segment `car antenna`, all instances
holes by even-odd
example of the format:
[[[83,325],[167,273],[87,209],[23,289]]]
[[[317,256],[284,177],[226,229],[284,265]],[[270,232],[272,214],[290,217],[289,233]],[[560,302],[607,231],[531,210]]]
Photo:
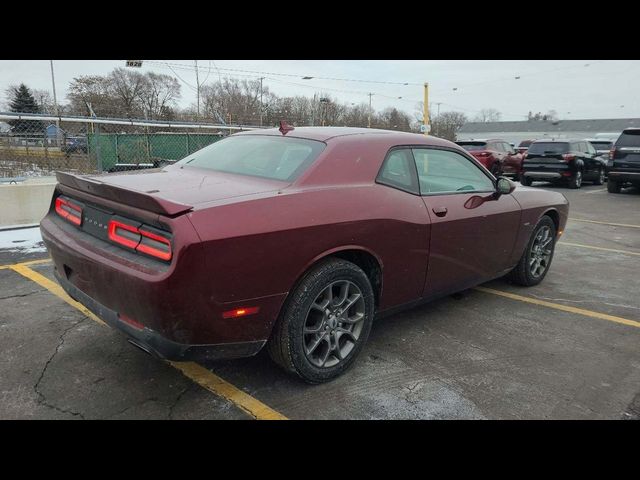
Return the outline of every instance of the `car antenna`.
[[[290,125],[285,121],[280,121],[280,124],[279,131],[284,135],[290,131],[294,130],[294,127]]]

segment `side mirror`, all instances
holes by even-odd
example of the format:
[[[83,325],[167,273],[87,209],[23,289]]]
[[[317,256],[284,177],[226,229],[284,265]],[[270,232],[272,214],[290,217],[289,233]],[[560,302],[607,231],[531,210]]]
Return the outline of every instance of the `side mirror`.
[[[505,177],[498,177],[496,185],[498,194],[501,195],[511,194],[515,190],[516,186],[514,182],[509,179]]]

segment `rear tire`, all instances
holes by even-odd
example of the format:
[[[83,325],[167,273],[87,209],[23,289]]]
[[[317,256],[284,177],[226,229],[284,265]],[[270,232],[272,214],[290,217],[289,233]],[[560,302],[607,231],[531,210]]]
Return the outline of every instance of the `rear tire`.
[[[605,180],[605,173],[604,169],[600,168],[598,171],[597,177],[594,181],[593,184],[596,185],[603,185]]]
[[[582,182],[583,174],[582,170],[577,170],[571,178],[570,176],[568,187],[571,189],[577,189],[581,188]]]
[[[549,216],[545,215],[540,220],[534,229],[530,239],[518,264],[506,277],[514,283],[523,286],[533,286],[539,284],[545,277],[550,267],[555,249],[556,235],[556,229],[555,224]],[[535,269],[536,265],[543,268]]]
[[[610,179],[607,182],[607,189],[609,193],[620,193],[621,191],[621,183],[617,182]]]
[[[307,272],[286,301],[267,346],[271,358],[288,372],[295,374],[308,383],[315,384],[332,380],[346,371],[353,363],[367,341],[374,315],[374,293],[368,277],[356,264],[340,259],[332,258],[322,262]]]

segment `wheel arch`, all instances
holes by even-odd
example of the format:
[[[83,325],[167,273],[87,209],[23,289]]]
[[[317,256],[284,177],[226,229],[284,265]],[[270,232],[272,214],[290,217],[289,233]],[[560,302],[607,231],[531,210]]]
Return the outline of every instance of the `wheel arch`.
[[[559,231],[560,225],[560,216],[558,211],[554,208],[549,208],[540,216],[540,220],[543,216],[549,216],[552,220],[554,223],[556,230],[556,232]]]
[[[380,257],[374,252],[365,247],[357,245],[346,245],[344,246],[336,247],[319,254],[309,261],[299,273],[292,287],[287,295],[294,290],[304,277],[307,272],[323,261],[329,258],[339,258],[353,263],[362,269],[371,283],[374,293],[376,308],[379,304],[380,298],[382,294],[383,282],[383,263]]]

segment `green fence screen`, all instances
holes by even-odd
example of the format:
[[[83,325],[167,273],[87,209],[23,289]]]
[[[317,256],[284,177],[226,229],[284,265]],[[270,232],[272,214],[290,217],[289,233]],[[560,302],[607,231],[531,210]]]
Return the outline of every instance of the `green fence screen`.
[[[179,160],[200,149],[223,138],[220,134],[184,134],[162,133],[140,134],[89,134],[88,136],[88,152],[91,157],[97,159],[98,147],[103,170],[107,171],[114,167],[116,163],[125,164],[151,163],[163,160]]]

